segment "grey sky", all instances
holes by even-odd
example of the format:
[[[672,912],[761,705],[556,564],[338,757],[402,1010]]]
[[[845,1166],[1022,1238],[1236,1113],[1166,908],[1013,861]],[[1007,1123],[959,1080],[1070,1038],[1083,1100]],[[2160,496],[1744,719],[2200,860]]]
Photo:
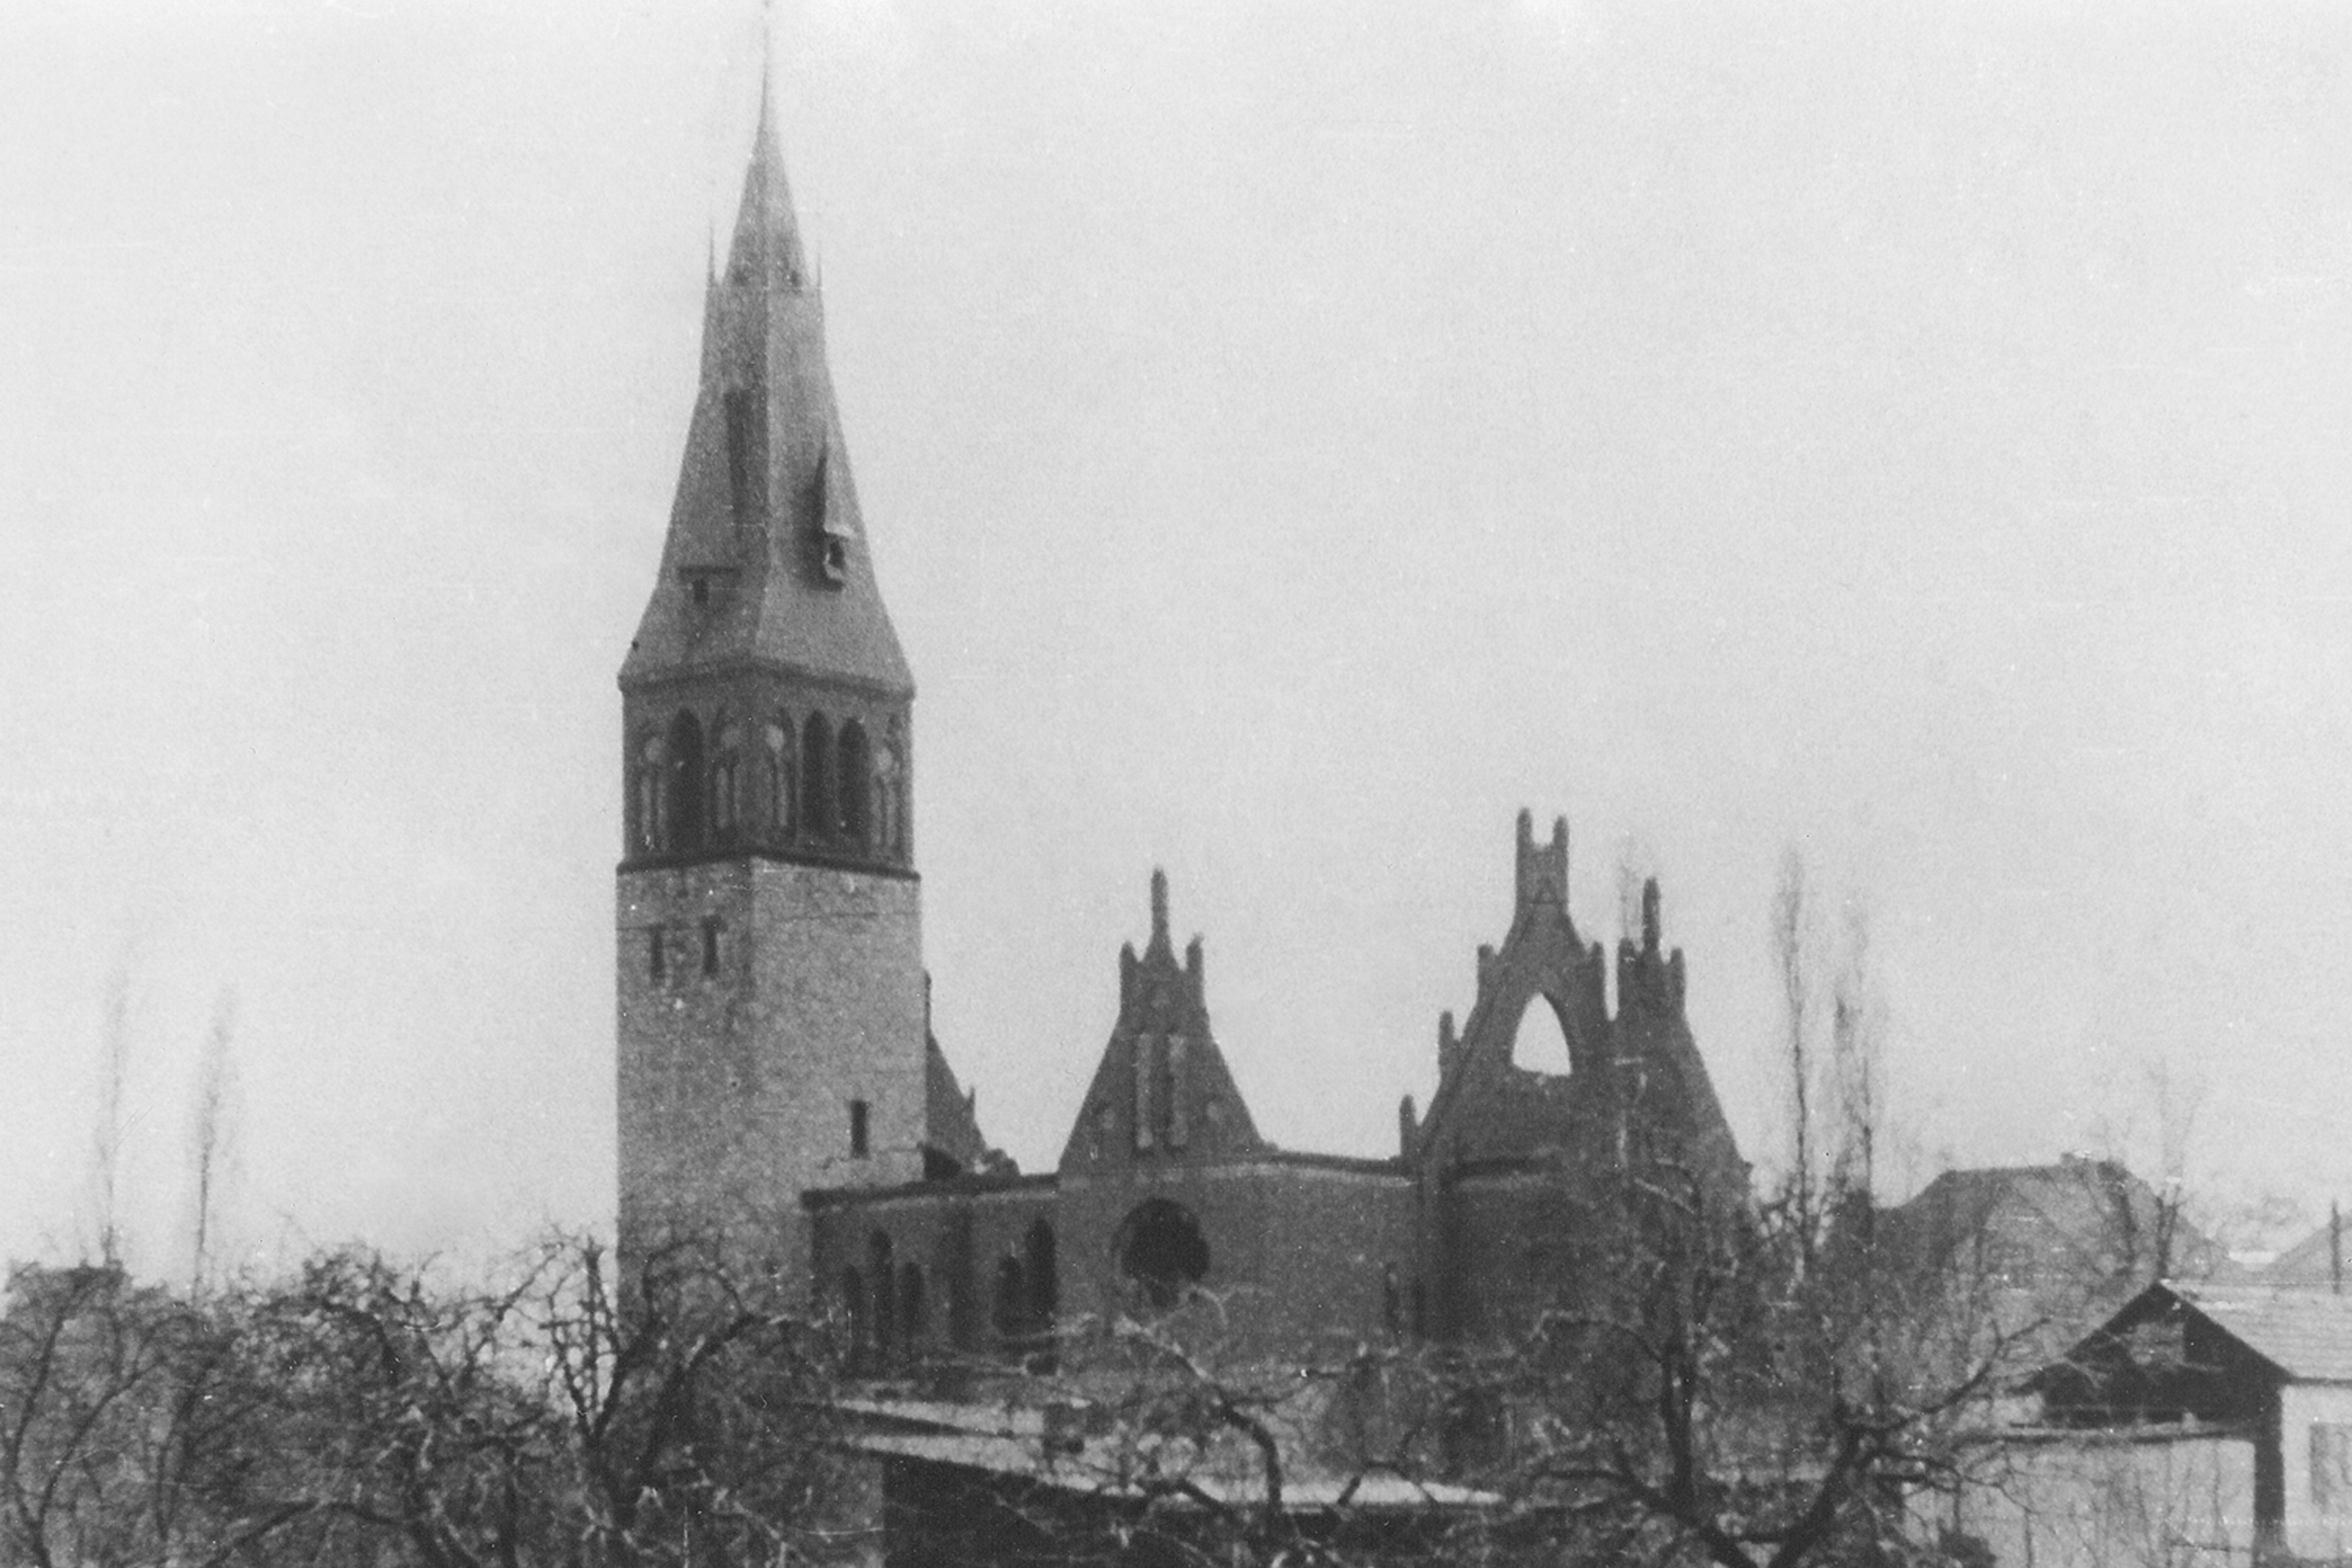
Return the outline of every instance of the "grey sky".
[[[1871,907],[1911,1167],[2147,1143],[2147,1062],[2207,1085],[2192,1167],[2222,1191],[2352,1189],[2337,1125],[2352,1095],[2352,17],[2317,5],[1793,5],[805,0],[774,17],[784,152],[826,287],[834,369],[883,588],[918,675],[916,822],[940,1033],[992,1134],[1029,1166],[1051,1163],[1111,1021],[1118,943],[1143,935],[1148,871],[1167,865],[1180,934],[1203,931],[1217,1032],[1263,1130],[1293,1146],[1385,1152],[1400,1093],[1429,1092],[1437,1010],[1469,1006],[1474,946],[1503,935],[1515,810],[1569,814],[1579,922],[1612,940],[1622,843],[1664,875],[1668,939],[1689,952],[1694,1024],[1752,1156],[1776,1152],[1766,925],[1774,865],[1790,841]],[[101,1002],[111,964],[134,981],[128,1218],[145,1260],[178,1247],[191,1079],[215,991],[238,993],[243,1235],[472,1248],[610,1207],[612,866],[619,845],[615,670],[652,574],[690,401],[708,226],[730,208],[756,109],[759,17],[751,5],[447,7],[361,0],[341,5],[13,5],[0,13],[0,829],[12,894],[0,907],[0,1249],[20,1253],[85,1238]]]

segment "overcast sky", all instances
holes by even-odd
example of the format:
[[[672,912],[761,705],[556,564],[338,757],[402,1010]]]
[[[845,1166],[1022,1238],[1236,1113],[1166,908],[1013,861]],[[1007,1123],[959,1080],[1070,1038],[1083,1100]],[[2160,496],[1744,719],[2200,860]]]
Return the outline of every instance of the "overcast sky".
[[[1905,1175],[2095,1148],[2152,1161],[2151,1063],[2204,1092],[2189,1166],[2216,1197],[2352,1192],[2352,11],[2274,5],[1679,4],[1645,0],[779,0],[772,24],[784,152],[826,292],[834,372],[883,590],[918,675],[916,826],[939,1033],[993,1136],[1031,1169],[1051,1165],[1114,1017],[1118,946],[1146,935],[1149,871],[1168,868],[1179,935],[1203,932],[1215,1030],[1262,1131],[1296,1148],[1389,1153],[1398,1096],[1432,1088],[1437,1012],[1471,1004],[1475,946],[1505,934],[1516,810],[1570,817],[1576,914],[1589,938],[1615,939],[1621,862],[1658,871],[1700,1040],[1751,1158],[1780,1149],[1768,921],[1775,867],[1799,843],[1823,890],[1867,907]],[[86,1246],[108,975],[128,976],[130,1075],[121,1212],[139,1262],[184,1258],[192,1080],[216,997],[235,993],[239,1245],[258,1251],[361,1235],[403,1249],[488,1248],[612,1207],[612,882],[621,835],[615,672],[652,578],[692,398],[709,228],[730,216],[756,110],[761,19],[751,5],[11,5],[0,27],[0,1252]]]

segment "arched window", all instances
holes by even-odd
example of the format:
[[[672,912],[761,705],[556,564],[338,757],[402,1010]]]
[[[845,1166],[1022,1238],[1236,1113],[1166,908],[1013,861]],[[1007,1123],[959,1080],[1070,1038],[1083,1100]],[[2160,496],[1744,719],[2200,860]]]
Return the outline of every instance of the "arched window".
[[[833,798],[832,738],[829,727],[823,714],[811,714],[803,726],[801,768],[803,794],[802,805],[802,827],[805,835],[821,839],[830,833],[835,820]]]
[[[1391,1337],[1402,1332],[1403,1306],[1398,1272],[1393,1263],[1383,1266],[1381,1284],[1383,1327]]]
[[[840,777],[837,792],[838,823],[841,833],[851,843],[863,848],[868,841],[872,782],[871,758],[866,729],[856,719],[848,720],[842,726],[838,737],[838,765]]]
[[[635,758],[632,796],[633,845],[640,852],[655,852],[666,847],[667,837],[664,807],[666,750],[658,734],[643,737]]]
[[[901,1267],[898,1284],[898,1320],[903,1343],[910,1352],[919,1349],[927,1336],[928,1328],[925,1282],[922,1271],[917,1264],[909,1262]]]
[[[666,848],[689,852],[702,847],[704,841],[705,765],[702,727],[690,710],[681,710],[673,721],[668,737],[668,766],[665,804],[667,821]]]
[[[1040,1218],[1029,1227],[1024,1243],[1027,1291],[1028,1322],[1037,1330],[1051,1332],[1058,1313],[1058,1288],[1056,1244],[1054,1229],[1049,1223]]]
[[[712,822],[719,842],[731,841],[743,820],[743,798],[740,788],[743,767],[743,730],[740,723],[730,722],[719,727],[712,772]]]
[[[1510,1053],[1513,1065],[1522,1070],[1554,1076],[1568,1076],[1571,1071],[1571,1051],[1559,1011],[1549,998],[1539,992],[1529,999],[1517,1027]]]
[[[1026,1296],[1023,1267],[1017,1257],[1006,1256],[998,1262],[992,1313],[992,1323],[999,1341],[1009,1345],[1024,1335]]]
[[[873,1311],[872,1341],[878,1357],[887,1360],[897,1342],[892,1242],[887,1233],[876,1230],[869,1241],[869,1259],[873,1285]]]
[[[905,854],[904,729],[900,720],[893,716],[877,750],[874,762],[875,841],[877,849],[885,855],[898,857]]]
[[[841,1284],[841,1301],[847,1353],[854,1364],[862,1359],[867,1350],[868,1320],[864,1281],[859,1270],[853,1266],[844,1270]]]
[[[1196,1218],[1188,1209],[1166,1198],[1151,1198],[1138,1206],[1121,1221],[1113,1246],[1122,1273],[1133,1282],[1151,1307],[1163,1309],[1174,1306],[1191,1286],[1204,1278],[1211,1263],[1208,1246]]]
[[[789,839],[793,831],[795,803],[793,764],[793,737],[788,722],[781,719],[771,720],[763,729],[764,778],[763,800],[766,824],[771,839]]]

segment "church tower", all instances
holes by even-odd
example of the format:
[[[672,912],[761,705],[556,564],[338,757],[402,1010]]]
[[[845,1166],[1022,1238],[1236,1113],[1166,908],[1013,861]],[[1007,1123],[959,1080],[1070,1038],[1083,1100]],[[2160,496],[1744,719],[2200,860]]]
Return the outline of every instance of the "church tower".
[[[723,270],[708,279],[698,387],[657,580],[622,669],[625,844],[616,880],[620,1231],[625,1257],[675,1233],[725,1237],[735,1255],[796,1276],[807,1267],[802,1194],[810,1189],[899,1184],[923,1176],[930,1113],[927,1003],[909,810],[912,680],[875,582],[824,354],[822,298],[803,256],[763,82],[761,120]]]

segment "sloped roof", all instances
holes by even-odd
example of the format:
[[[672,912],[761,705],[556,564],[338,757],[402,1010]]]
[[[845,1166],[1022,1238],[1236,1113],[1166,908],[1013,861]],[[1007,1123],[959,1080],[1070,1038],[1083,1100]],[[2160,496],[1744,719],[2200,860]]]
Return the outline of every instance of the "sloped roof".
[[[936,1038],[928,1038],[926,1056],[927,1147],[954,1161],[965,1172],[978,1172],[989,1166],[992,1151],[977,1123],[975,1097],[963,1092]]]
[[[1944,1172],[1892,1213],[1895,1236],[1916,1266],[1939,1267],[1970,1243],[2009,1242],[2020,1264],[2030,1255],[2040,1270],[2063,1270],[2087,1279],[2104,1274],[2152,1275],[2163,1201],[2151,1186],[2117,1161],[2071,1157],[2052,1165],[1969,1168]],[[2167,1269],[2173,1275],[2227,1276],[2227,1259],[2219,1247],[2176,1212]]]
[[[2178,1285],[2168,1287],[2179,1300],[2297,1382],[2352,1383],[2352,1298],[2325,1291],[2289,1289],[2210,1291]]]
[[[2260,1272],[2263,1282],[2277,1286],[2332,1287],[2336,1281],[2337,1255],[2333,1222],[2320,1224],[2314,1231],[2279,1254]],[[2348,1228],[2342,1245],[2347,1249],[2347,1259],[2352,1261],[2352,1228]]]

